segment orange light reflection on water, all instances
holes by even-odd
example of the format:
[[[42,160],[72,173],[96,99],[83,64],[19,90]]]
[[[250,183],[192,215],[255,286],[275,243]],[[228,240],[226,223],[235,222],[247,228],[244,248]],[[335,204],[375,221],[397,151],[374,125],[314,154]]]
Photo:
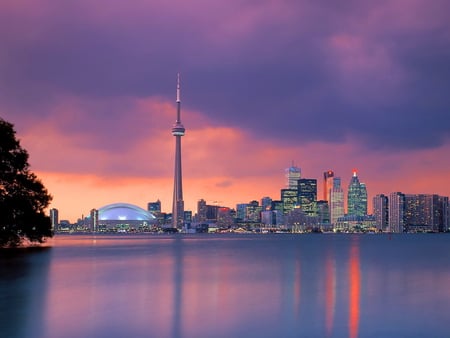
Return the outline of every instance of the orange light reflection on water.
[[[359,243],[353,243],[350,250],[349,278],[350,283],[349,286],[349,338],[356,338],[358,335],[359,324],[360,306],[360,284],[361,280],[360,273],[359,248]]]

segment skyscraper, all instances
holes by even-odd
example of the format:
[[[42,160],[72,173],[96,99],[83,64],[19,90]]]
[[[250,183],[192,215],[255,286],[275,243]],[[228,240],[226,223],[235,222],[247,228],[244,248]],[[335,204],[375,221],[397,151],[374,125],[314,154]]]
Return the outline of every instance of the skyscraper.
[[[331,170],[327,170],[329,171],[324,172],[323,177],[324,175],[323,186],[323,195],[322,199],[325,201],[330,201],[330,195],[333,184],[333,182],[334,172]]]
[[[53,231],[54,231],[58,230],[59,222],[59,218],[58,213],[59,215],[58,209],[54,208],[52,208],[51,210],[50,208],[50,212],[51,226]]]
[[[315,216],[317,212],[316,208],[317,198],[317,179],[298,179],[298,203],[304,213],[310,216]]]
[[[182,228],[184,225],[184,206],[182,186],[182,174],[181,151],[181,136],[184,136],[185,132],[185,128],[181,122],[181,111],[180,88],[180,77],[178,73],[177,78],[176,103],[177,103],[177,118],[175,123],[172,128],[172,135],[176,138],[175,158],[174,189],[173,196],[172,221],[172,226],[175,228]]]
[[[341,177],[333,177],[333,185],[331,190],[329,206],[330,210],[330,221],[333,225],[337,223],[337,219],[344,216],[344,193],[341,184]]]
[[[298,181],[301,177],[301,169],[292,163],[291,167],[285,169],[286,187],[288,189],[292,189],[297,190],[298,186]]]
[[[389,195],[389,223],[388,228],[390,232],[399,233],[404,232],[405,204],[405,194],[398,192],[394,192]]]
[[[348,210],[347,214],[354,216],[363,216],[367,215],[367,192],[366,187],[364,183],[360,183],[356,170],[353,170],[353,174],[349,186],[348,191],[348,195],[347,204]]]
[[[380,195],[376,195],[373,199],[373,216],[375,217],[376,225],[377,229],[383,231],[387,230],[388,226],[389,218],[388,201],[388,197],[383,194],[378,194]]]

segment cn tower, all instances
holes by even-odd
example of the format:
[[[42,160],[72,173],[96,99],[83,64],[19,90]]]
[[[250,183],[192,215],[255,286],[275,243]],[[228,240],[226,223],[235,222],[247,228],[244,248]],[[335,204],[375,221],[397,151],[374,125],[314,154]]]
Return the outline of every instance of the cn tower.
[[[180,88],[180,75],[178,72],[177,77],[177,88],[176,92],[177,114],[177,118],[175,123],[172,128],[172,135],[175,136],[176,143],[175,154],[174,188],[173,198],[172,219],[172,224],[173,228],[183,228],[184,224],[184,206],[182,186],[182,175],[181,152],[181,136],[184,136],[185,132],[185,129],[181,122],[181,111]]]

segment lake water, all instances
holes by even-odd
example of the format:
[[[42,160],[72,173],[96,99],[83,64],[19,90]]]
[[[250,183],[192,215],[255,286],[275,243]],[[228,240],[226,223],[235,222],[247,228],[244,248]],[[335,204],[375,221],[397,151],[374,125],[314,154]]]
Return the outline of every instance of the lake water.
[[[342,235],[322,234],[300,235],[281,234],[261,235],[76,235],[58,236],[48,242],[50,247],[39,250],[0,251],[0,337],[62,338],[67,337],[305,337],[450,337],[450,234],[386,235]]]

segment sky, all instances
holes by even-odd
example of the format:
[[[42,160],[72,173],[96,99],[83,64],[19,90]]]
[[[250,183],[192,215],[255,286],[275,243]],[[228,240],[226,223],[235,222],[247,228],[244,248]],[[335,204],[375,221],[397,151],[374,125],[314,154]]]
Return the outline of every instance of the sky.
[[[340,176],[346,190],[355,167],[361,182],[366,183],[370,200],[375,194],[393,192],[450,194],[450,3],[446,0],[335,1],[285,0],[129,0],[2,0],[0,4],[0,117],[14,124],[21,145],[28,151],[30,167],[53,196],[51,207],[59,209],[60,218],[73,221],[108,203],[127,202],[146,208],[148,202],[161,200],[163,211],[171,212],[175,141],[170,130],[176,118],[176,77],[181,74],[181,118],[187,132],[182,140],[183,188],[186,209],[196,211],[197,200],[204,198],[208,203],[232,207],[268,196],[278,200],[285,185],[284,170],[293,163],[301,168],[303,177],[318,179],[320,199],[324,171],[330,169]]]

